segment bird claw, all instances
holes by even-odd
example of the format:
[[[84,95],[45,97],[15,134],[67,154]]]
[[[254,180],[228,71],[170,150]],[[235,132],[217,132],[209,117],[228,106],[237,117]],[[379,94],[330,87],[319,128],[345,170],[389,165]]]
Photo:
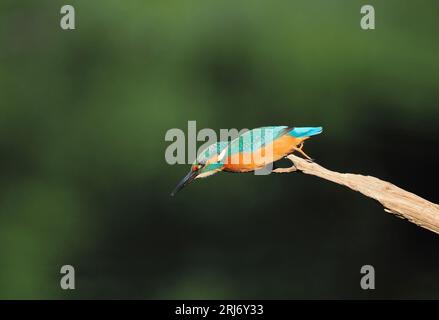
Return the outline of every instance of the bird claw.
[[[303,142],[299,144],[297,148],[294,149],[294,151],[298,151],[301,155],[305,157],[305,161],[306,160],[309,162],[314,162],[314,160],[310,157],[302,150],[303,148],[304,143]]]

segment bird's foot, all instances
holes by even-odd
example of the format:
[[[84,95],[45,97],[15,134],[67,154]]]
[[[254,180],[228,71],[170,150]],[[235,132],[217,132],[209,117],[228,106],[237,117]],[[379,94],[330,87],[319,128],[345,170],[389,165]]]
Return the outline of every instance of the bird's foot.
[[[313,159],[306,154],[303,150],[304,143],[302,143],[304,142],[300,143],[298,147],[294,149],[294,151],[298,151],[301,155],[303,155],[308,162],[314,162],[314,159]]]

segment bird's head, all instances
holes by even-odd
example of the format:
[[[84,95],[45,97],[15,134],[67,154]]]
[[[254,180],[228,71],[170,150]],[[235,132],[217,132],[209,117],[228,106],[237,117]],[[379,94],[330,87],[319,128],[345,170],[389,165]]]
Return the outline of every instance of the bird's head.
[[[222,141],[211,146],[201,153],[201,156],[193,163],[189,172],[177,185],[170,195],[173,196],[179,191],[194,180],[207,177],[212,175],[223,170],[224,166],[224,160],[227,150]]]

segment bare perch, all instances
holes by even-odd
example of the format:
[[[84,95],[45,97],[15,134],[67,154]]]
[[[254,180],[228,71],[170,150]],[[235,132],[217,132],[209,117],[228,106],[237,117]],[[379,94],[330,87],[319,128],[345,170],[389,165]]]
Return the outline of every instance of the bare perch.
[[[384,206],[385,211],[406,219],[415,224],[439,234],[439,205],[430,202],[414,194],[404,190],[390,183],[371,176],[366,176],[358,174],[340,173],[328,170],[316,163],[309,162],[292,154],[286,157],[291,160],[294,166],[288,168],[281,168],[273,170],[276,173],[286,173],[295,171],[299,171],[325,179],[350,188],[378,201]]]

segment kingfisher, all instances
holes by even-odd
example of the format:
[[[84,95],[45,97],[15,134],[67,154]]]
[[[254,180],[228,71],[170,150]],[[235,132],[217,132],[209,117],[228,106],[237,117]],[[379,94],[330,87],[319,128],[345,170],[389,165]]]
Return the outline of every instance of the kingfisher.
[[[296,151],[310,161],[313,161],[303,150],[304,141],[313,136],[319,134],[323,131],[323,127],[302,127],[272,126],[258,128],[247,131],[231,141],[222,141],[212,144],[202,151],[192,165],[189,172],[177,185],[170,195],[173,196],[184,187],[196,179],[203,178],[210,176],[221,171],[228,172],[249,172],[264,168],[268,165],[289,155]]]

